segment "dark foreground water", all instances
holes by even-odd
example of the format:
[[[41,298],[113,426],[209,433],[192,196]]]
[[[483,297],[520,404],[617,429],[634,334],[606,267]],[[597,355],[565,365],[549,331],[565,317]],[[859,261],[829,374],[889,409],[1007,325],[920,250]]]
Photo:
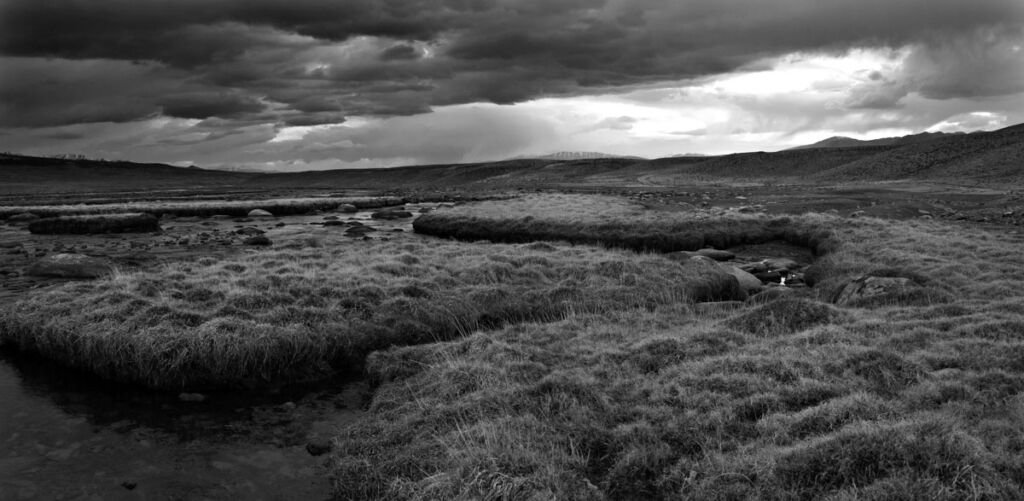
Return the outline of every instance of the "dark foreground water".
[[[337,382],[299,392],[279,392],[267,394],[208,394],[202,402],[182,401],[178,395],[160,394],[133,387],[109,384],[75,371],[70,371],[30,356],[0,349],[0,500],[38,499],[51,500],[116,500],[289,499],[316,500],[329,498],[330,488],[323,462],[326,456],[313,457],[307,450],[307,443],[325,441],[335,429],[357,418],[366,389],[361,383]]]

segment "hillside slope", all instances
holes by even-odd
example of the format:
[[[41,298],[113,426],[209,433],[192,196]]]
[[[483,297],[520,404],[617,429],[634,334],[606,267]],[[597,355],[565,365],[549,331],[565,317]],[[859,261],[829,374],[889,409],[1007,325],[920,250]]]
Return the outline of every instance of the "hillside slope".
[[[1015,126],[995,131],[960,135],[945,135],[932,140],[899,146],[855,161],[820,172],[814,178],[820,181],[844,181],[895,180],[900,179],[1019,183],[1024,181],[1024,126]]]

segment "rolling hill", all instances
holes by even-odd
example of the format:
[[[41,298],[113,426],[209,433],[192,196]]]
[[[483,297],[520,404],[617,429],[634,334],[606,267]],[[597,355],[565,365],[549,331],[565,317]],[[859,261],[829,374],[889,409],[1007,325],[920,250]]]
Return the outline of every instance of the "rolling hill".
[[[152,164],[0,155],[0,194],[96,192],[136,190],[184,190],[367,189],[382,190],[402,188],[423,189],[455,188],[472,189],[496,189],[550,187],[672,186],[705,181],[736,181],[829,184],[827,183],[902,180],[950,182],[960,184],[997,184],[1024,185],[1024,124],[995,131],[966,134],[923,134],[868,144],[849,145],[847,141],[827,140],[825,146],[794,149],[771,153],[755,152],[716,156],[682,156],[648,160],[618,157],[567,159],[548,158],[520,159],[486,163],[413,166],[382,169],[362,169],[277,173],[230,172]]]

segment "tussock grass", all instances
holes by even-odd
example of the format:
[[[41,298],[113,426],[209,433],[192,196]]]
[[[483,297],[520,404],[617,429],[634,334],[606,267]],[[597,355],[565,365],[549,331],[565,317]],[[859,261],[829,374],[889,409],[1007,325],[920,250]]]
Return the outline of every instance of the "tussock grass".
[[[87,234],[110,233],[157,232],[161,230],[158,219],[151,214],[139,213],[126,213],[122,214],[110,214],[54,217],[34,221],[29,224],[28,228],[31,233],[38,234]]]
[[[236,386],[296,381],[325,376],[336,370],[359,370],[368,352],[393,345],[431,342],[516,322],[557,320],[569,314],[695,301],[739,292],[727,274],[677,265],[657,257],[590,248],[503,246],[457,243],[391,245],[371,242],[318,247],[301,240],[284,250],[258,252],[224,261],[205,258],[193,263],[171,264],[157,271],[126,273],[92,283],[72,284],[22,300],[0,316],[0,339],[73,366],[88,369],[110,378],[163,388]]]
[[[1024,256],[997,234],[934,222],[833,219],[806,214],[789,221],[830,231],[828,251],[811,270],[817,286],[804,294],[730,312],[669,304],[604,313],[578,313],[553,323],[525,323],[445,342],[378,351],[368,358],[368,369],[380,386],[369,408],[369,418],[340,432],[331,465],[337,496],[344,499],[1020,499],[1024,492],[1024,344],[1018,331],[1024,316]],[[649,219],[649,227],[671,227],[623,201],[608,205],[572,197],[553,197],[507,206],[487,203],[479,214],[470,207],[438,212],[437,222],[471,222],[481,228],[492,222],[492,240],[521,239],[534,228],[576,227],[588,231],[604,221]],[[866,274],[910,278],[914,294],[878,297],[843,307],[828,304],[849,280]],[[526,218],[544,219],[534,227]],[[545,210],[525,210],[530,203]]]

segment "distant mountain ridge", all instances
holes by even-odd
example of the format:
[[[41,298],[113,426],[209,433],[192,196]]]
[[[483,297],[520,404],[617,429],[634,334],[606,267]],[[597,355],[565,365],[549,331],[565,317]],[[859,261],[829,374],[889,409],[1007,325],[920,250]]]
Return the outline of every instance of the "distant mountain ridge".
[[[935,132],[922,132],[922,133],[903,136],[882,138],[871,140],[860,140],[844,136],[834,136],[812,144],[793,147],[787,150],[815,149],[816,148],[843,148],[860,147],[904,145],[928,141],[944,137],[965,134],[962,132],[953,133]]]
[[[637,156],[621,155],[615,155],[598,152],[574,151],[562,151],[544,155],[521,155],[508,160],[520,160],[527,159],[548,160],[567,161],[601,159],[617,159],[619,158],[641,160],[647,160],[646,158]]]

